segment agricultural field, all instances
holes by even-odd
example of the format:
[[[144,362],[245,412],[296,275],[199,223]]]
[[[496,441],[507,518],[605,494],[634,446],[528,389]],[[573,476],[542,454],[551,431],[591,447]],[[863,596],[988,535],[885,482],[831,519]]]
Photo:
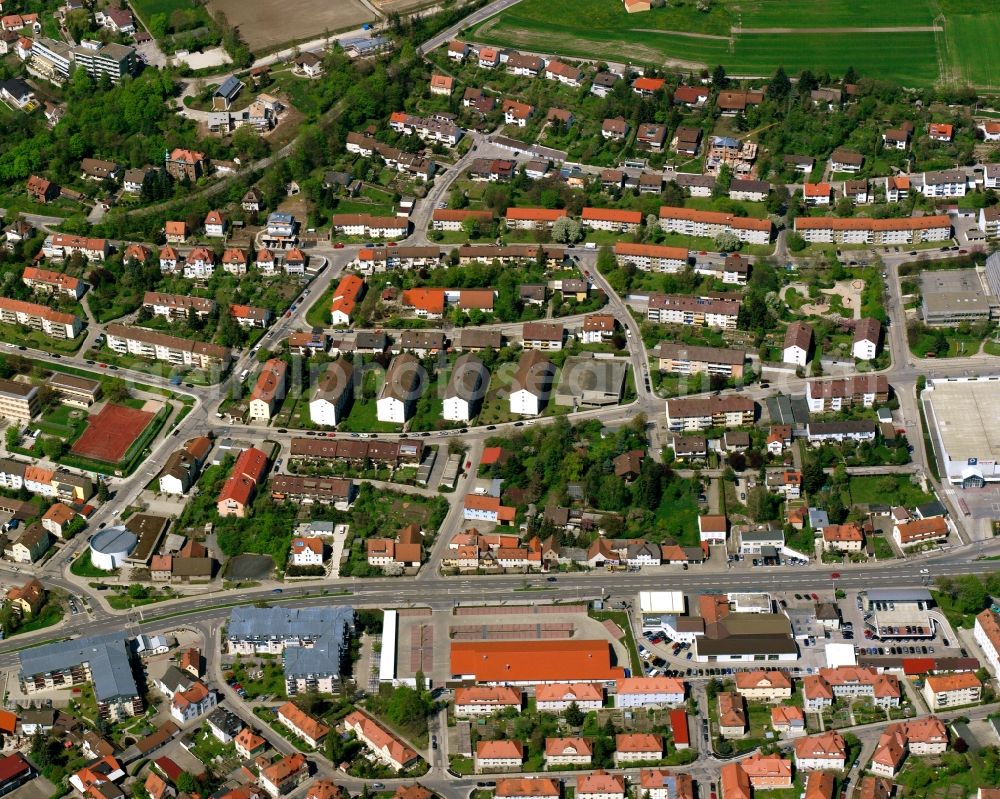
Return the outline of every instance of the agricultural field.
[[[1000,86],[1000,70],[986,54],[1000,51],[1000,20],[983,12],[989,7],[981,0],[922,0],[900,5],[869,0],[820,2],[816,0],[757,0],[749,2],[726,0],[714,3],[708,13],[696,10],[694,0],[687,0],[645,13],[627,15],[621,3],[604,0],[525,0],[473,29],[471,40],[584,58],[600,58],[620,62],[625,54],[631,62],[697,69],[722,64],[733,75],[769,76],[779,64],[792,74],[806,68],[840,74],[852,66],[861,74],[894,80],[908,86],[925,86],[940,82],[964,81],[987,87]],[[892,47],[885,47],[886,36],[891,36]]]
[[[333,3],[322,0],[293,0],[280,4],[248,3],[241,0],[210,0],[207,6],[210,13],[224,12],[230,24],[238,28],[243,39],[251,50],[256,51],[271,49],[286,42],[298,41],[321,36],[326,32],[345,31],[375,20],[374,15],[358,0],[339,0]]]
[[[380,11],[386,15],[411,13],[415,11],[430,7],[436,5],[435,0],[373,0],[372,4]]]

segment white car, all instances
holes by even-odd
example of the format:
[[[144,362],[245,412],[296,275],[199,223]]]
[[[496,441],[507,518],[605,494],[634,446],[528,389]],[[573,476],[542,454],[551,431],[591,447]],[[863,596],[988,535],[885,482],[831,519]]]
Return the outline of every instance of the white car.
[[[929,574],[929,569],[925,568],[921,568],[923,569],[920,569],[920,574],[924,575]]]

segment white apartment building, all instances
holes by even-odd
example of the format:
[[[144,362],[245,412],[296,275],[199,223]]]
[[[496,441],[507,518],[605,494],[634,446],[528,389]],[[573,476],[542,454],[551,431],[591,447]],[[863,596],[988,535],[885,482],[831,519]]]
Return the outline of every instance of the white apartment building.
[[[745,217],[736,217],[724,212],[707,211],[669,206],[660,207],[659,220],[660,226],[665,232],[707,238],[713,238],[721,233],[731,233],[744,242],[758,244],[770,243],[772,228],[770,220],[762,220]]]
[[[591,683],[578,683],[576,684],[541,684],[535,687],[535,695],[536,709],[540,712],[554,712],[561,713],[574,703],[584,712],[600,709],[603,705],[603,689],[600,685]]]
[[[982,684],[974,672],[956,672],[945,674],[933,674],[926,677],[922,693],[931,711],[946,710],[965,705],[979,704],[982,694]]]
[[[984,654],[994,676],[1000,676],[1000,616],[987,608],[977,616],[974,628],[974,637]]]
[[[615,708],[665,707],[683,704],[685,695],[685,685],[682,680],[671,677],[629,677],[616,680]]]

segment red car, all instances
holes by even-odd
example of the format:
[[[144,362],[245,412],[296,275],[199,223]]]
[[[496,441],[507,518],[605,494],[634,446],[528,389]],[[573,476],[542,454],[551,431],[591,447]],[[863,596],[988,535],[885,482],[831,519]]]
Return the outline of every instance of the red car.
[[[333,245],[334,250],[335,249],[343,249],[345,245],[342,242],[338,242]]]

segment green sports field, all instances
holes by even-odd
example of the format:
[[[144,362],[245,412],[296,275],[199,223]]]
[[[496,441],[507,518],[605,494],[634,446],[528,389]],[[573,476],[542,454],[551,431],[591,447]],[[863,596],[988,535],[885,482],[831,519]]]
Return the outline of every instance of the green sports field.
[[[837,74],[852,66],[861,74],[897,81],[908,86],[926,86],[941,82],[962,82],[1000,90],[1000,15],[989,13],[990,0],[785,0],[715,0],[708,12],[697,11],[696,0],[672,0],[669,7],[628,15],[620,0],[524,0],[472,30],[469,37],[476,41],[563,55],[696,69],[722,63],[732,75],[767,76],[780,64],[792,73],[806,68]]]

